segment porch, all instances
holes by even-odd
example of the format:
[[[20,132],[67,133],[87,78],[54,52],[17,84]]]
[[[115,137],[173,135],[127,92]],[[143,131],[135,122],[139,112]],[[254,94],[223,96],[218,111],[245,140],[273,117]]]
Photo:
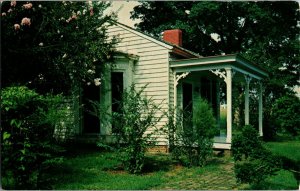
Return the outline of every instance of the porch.
[[[171,61],[171,69],[173,70],[174,84],[174,108],[181,107],[183,109],[187,98],[192,100],[191,102],[199,96],[208,100],[212,105],[217,121],[217,125],[220,131],[221,130],[220,121],[220,99],[221,97],[220,86],[225,85],[225,89],[224,94],[226,95],[224,101],[226,104],[226,124],[222,132],[214,138],[214,143],[213,147],[217,149],[231,149],[233,118],[233,112],[232,99],[233,83],[241,83],[243,86],[245,101],[244,111],[245,125],[252,124],[250,123],[249,102],[249,97],[250,85],[255,84],[258,88],[257,92],[258,96],[258,121],[259,135],[263,137],[263,103],[262,99],[263,93],[263,87],[261,81],[268,76],[267,72],[257,65],[247,60],[239,55],[224,55],[225,56],[202,57],[204,58],[188,59]],[[191,95],[187,95],[189,91]]]

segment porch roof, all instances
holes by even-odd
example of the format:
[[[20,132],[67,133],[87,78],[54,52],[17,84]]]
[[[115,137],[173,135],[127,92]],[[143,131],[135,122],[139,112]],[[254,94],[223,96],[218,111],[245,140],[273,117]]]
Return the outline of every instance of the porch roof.
[[[176,60],[170,62],[170,67],[174,69],[177,72],[190,72],[194,71],[213,70],[231,68],[236,71],[250,76],[259,80],[268,77],[268,75],[267,71],[258,65],[249,61],[238,54],[232,54],[228,55],[224,55],[207,57],[188,59]]]

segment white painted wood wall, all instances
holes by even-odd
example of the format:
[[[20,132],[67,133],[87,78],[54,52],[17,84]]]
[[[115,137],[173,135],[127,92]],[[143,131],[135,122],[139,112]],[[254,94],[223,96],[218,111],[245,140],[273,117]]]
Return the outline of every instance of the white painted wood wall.
[[[169,67],[169,54],[170,48],[162,46],[158,41],[145,38],[145,36],[136,31],[132,32],[132,30],[122,26],[110,26],[107,32],[111,37],[116,36],[120,41],[117,46],[117,50],[125,53],[132,54],[139,56],[139,58],[134,68],[133,81],[138,89],[148,84],[144,91],[145,96],[152,99],[156,104],[159,104],[164,112],[168,111],[168,105],[171,97],[173,101],[173,88],[168,88],[173,86],[173,76],[172,72]],[[168,141],[166,136],[161,136],[156,138],[158,138],[158,145],[166,145]],[[161,128],[167,121],[167,117],[164,117],[157,125],[158,128]],[[125,88],[131,84],[124,84]],[[161,115],[163,112],[161,112],[156,115]],[[124,79],[129,76],[124,75]]]

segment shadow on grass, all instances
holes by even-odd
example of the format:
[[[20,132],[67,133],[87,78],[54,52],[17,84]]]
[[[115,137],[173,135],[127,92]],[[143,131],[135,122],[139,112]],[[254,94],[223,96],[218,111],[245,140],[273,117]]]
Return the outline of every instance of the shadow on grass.
[[[62,145],[66,149],[66,153],[65,151],[64,156],[68,158],[69,157],[74,157],[80,155],[88,154],[92,154],[96,152],[104,152],[105,150],[100,148],[95,144],[97,143],[81,143],[73,142],[69,142]]]
[[[282,161],[283,169],[287,170],[293,173],[294,178],[299,182],[300,182],[300,161],[298,160],[294,160],[289,158],[285,156],[279,155],[276,156]]]
[[[119,159],[118,153],[108,152],[100,152],[96,150],[94,153],[90,151],[79,154],[73,157],[67,158],[61,165],[49,170],[47,176],[48,177],[52,177],[53,189],[65,189],[69,190],[78,189],[123,189],[144,189],[152,186],[158,184],[161,174],[160,172],[169,170],[171,164],[167,157],[153,156],[147,156],[145,162],[146,162],[144,170],[140,175],[136,175],[130,174],[124,170],[124,168]]]
[[[171,157],[167,155],[163,155],[155,154],[157,155],[150,156],[146,156],[145,164],[143,169],[143,173],[149,173],[161,171],[168,171],[171,169],[175,162],[170,158]]]
[[[61,165],[52,168],[47,171],[47,175],[44,179],[49,179],[53,186],[51,189],[65,189],[69,190],[78,189],[86,189],[85,185],[86,186],[98,182],[105,180],[103,179],[108,177],[104,169],[109,167],[105,167],[106,164],[101,165],[105,160],[109,164],[109,160],[105,155],[106,153],[97,152],[93,152],[90,150],[75,156],[74,158],[69,155]],[[95,157],[99,155],[104,155],[100,160]]]
[[[280,142],[295,141],[300,141],[300,135],[296,136],[292,136],[288,134],[276,134],[272,141]]]
[[[288,190],[294,190],[295,188],[296,187],[289,186],[285,184],[279,182],[273,183],[275,182],[270,183],[272,182],[261,182],[261,183],[249,186],[248,190],[276,190],[274,189],[279,190],[283,190],[281,189]]]

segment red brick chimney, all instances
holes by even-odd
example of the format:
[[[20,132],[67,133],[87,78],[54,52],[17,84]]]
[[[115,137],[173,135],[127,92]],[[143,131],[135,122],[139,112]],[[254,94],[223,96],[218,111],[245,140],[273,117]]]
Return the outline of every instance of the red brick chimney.
[[[182,31],[179,29],[175,29],[171,30],[168,30],[164,31],[163,36],[163,40],[167,42],[178,46],[182,46]]]

